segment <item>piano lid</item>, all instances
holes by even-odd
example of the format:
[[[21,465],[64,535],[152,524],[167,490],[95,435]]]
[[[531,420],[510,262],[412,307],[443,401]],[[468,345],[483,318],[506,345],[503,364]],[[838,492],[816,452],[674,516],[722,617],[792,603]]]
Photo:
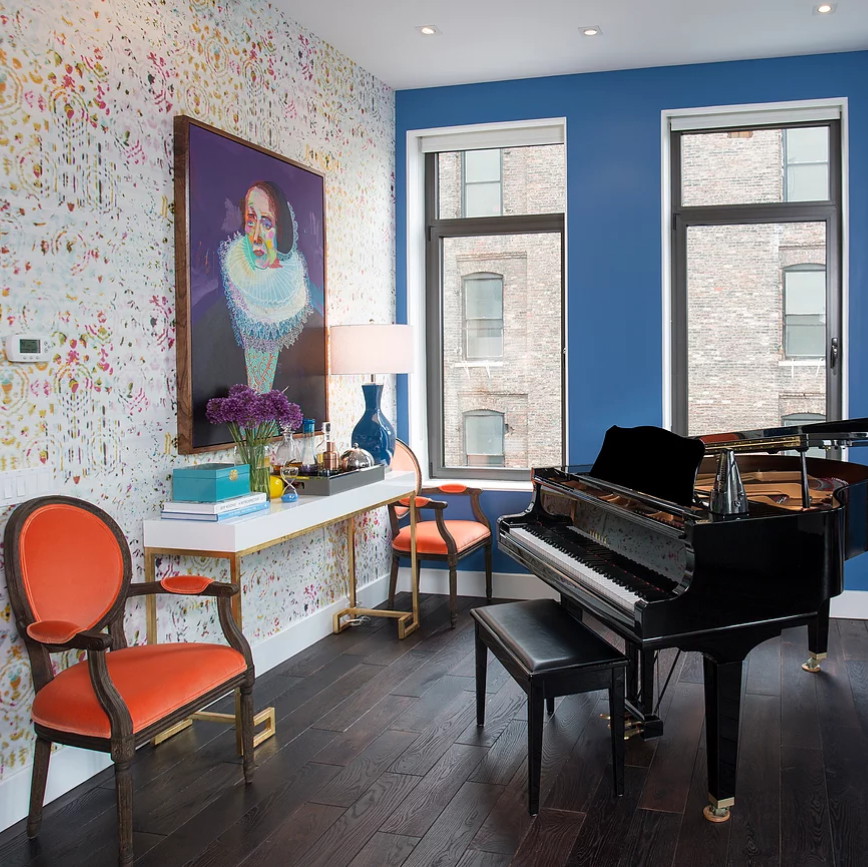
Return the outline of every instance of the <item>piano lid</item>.
[[[814,447],[827,448],[868,445],[868,418],[857,418],[782,427],[709,434],[695,437],[705,444],[706,454],[715,454],[727,449],[739,452],[774,452],[793,449],[802,450]]]

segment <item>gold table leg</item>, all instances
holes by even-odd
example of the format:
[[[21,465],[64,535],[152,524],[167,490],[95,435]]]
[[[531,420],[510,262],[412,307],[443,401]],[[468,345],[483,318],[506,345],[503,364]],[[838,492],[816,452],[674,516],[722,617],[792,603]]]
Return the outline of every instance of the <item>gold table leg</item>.
[[[419,593],[416,564],[416,518],[415,497],[410,495],[411,564],[411,590],[412,600],[410,612],[396,610],[361,608],[357,604],[356,577],[354,551],[354,518],[349,519],[347,534],[348,542],[348,561],[349,565],[348,584],[349,606],[333,615],[333,633],[337,634],[349,627],[359,616],[386,617],[397,620],[398,638],[403,639],[420,627],[419,610]]]

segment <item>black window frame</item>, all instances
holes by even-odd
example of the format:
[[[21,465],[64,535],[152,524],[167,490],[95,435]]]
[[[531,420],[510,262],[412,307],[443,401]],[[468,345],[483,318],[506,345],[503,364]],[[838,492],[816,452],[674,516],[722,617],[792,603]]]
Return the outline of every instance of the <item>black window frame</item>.
[[[561,306],[560,322],[552,324],[560,330],[561,362],[561,464],[566,463],[566,402],[565,329],[566,325],[565,214],[504,215],[495,217],[453,218],[439,218],[437,152],[427,152],[424,158],[424,200],[426,235],[426,356],[429,360],[427,367],[427,426],[429,453],[428,472],[432,479],[458,478],[527,481],[530,468],[507,468],[457,467],[444,465],[443,409],[442,334],[443,310],[441,288],[441,250],[446,239],[479,235],[560,234]]]
[[[672,431],[683,435],[687,434],[689,397],[687,390],[688,377],[687,245],[687,235],[689,227],[795,222],[821,222],[826,224],[826,314],[827,318],[826,393],[827,418],[840,418],[843,399],[841,359],[844,351],[842,316],[842,234],[843,230],[841,121],[837,118],[813,121],[792,123],[772,122],[747,126],[673,130],[669,133],[671,222],[670,226],[671,272],[671,391]],[[685,206],[682,202],[681,138],[686,135],[727,132],[737,129],[789,129],[803,127],[829,127],[829,199],[822,201],[786,201],[765,203]]]

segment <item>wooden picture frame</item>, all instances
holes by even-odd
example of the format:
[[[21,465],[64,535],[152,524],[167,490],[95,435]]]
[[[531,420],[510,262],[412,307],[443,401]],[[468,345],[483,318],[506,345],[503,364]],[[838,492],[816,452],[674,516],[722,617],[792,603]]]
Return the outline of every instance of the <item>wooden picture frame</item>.
[[[177,404],[178,450],[182,455],[228,448],[233,442],[226,426],[208,423],[205,412],[208,399],[225,396],[232,385],[245,382],[258,391],[281,390],[318,424],[328,417],[325,258],[325,203],[323,175],[292,160],[185,116],[174,119]]]

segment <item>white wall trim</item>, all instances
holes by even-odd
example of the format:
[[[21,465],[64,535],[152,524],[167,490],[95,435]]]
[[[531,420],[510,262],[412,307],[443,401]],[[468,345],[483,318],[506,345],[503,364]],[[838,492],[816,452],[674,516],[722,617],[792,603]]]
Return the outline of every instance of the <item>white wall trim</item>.
[[[671,260],[671,207],[670,126],[676,122],[683,129],[690,128],[690,118],[695,119],[696,128],[702,129],[707,121],[717,126],[759,123],[764,115],[767,123],[782,122],[797,115],[804,120],[813,110],[816,120],[827,119],[836,111],[840,112],[841,126],[842,217],[841,236],[842,253],[841,272],[841,332],[845,340],[841,363],[841,418],[849,417],[849,215],[849,130],[847,97],[661,110],[661,226],[662,358],[663,362],[662,409],[663,426],[671,430],[673,417],[672,365],[671,348],[672,332],[671,289],[673,264]]]
[[[257,676],[263,674],[332,632],[332,616],[348,606],[348,598],[343,598],[290,625],[285,629],[255,645],[252,649]],[[45,801],[46,805],[113,764],[107,754],[70,747],[62,747],[52,752]],[[26,817],[28,811],[32,764],[0,783],[0,832]],[[384,575],[358,590],[359,607],[376,607],[388,597],[388,575]]]
[[[831,599],[830,610],[831,616],[835,618],[841,618],[863,620],[868,620],[868,591],[845,590],[843,593]]]
[[[493,573],[492,579],[493,595],[494,599],[511,599],[558,598],[559,594],[555,590],[535,576],[529,573]],[[423,568],[420,572],[420,592],[447,595],[449,594],[447,569]],[[457,591],[459,596],[485,597],[485,572],[458,571],[457,576]],[[402,567],[399,571],[397,590],[402,591],[410,591],[409,567]]]

